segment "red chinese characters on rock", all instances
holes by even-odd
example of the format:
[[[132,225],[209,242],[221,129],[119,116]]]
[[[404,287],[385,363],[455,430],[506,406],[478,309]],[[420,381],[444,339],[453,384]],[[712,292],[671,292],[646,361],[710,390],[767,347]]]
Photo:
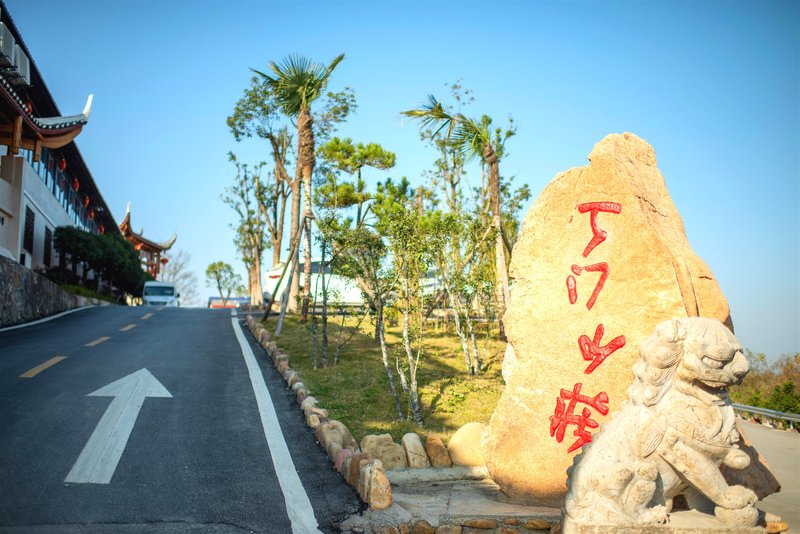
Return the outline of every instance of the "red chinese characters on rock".
[[[606,262],[599,263],[583,267],[573,264],[571,267],[572,272],[579,277],[584,271],[591,272],[599,272],[601,273],[595,288],[586,304],[587,309],[591,310],[595,303],[600,292],[604,286],[609,274],[609,267]],[[577,291],[575,279],[573,275],[569,275],[567,279],[568,294],[571,305],[577,301]]]
[[[591,411],[584,406],[580,415],[575,415],[575,409],[579,403],[590,406],[602,415],[608,415],[608,396],[605,392],[601,392],[594,396],[590,397],[580,394],[582,383],[575,383],[572,391],[561,389],[556,405],[554,415],[550,416],[550,435],[555,437],[558,443],[562,442],[568,425],[576,425],[573,435],[577,438],[567,451],[569,453],[592,441],[591,433],[585,429],[590,428],[597,428],[600,424],[591,418]]]
[[[557,399],[554,413],[550,418],[550,434],[560,444],[563,440],[568,426],[575,425],[573,435],[577,438],[566,451],[570,453],[592,441],[592,436],[588,429],[598,428],[599,423],[592,418],[592,408],[601,415],[607,415],[609,410],[607,393],[602,391],[591,397],[580,394],[583,383],[576,383],[571,390],[561,389]],[[610,356],[616,351],[625,346],[626,340],[624,335],[616,336],[605,345],[601,345],[605,332],[604,326],[601,322],[596,328],[592,340],[586,335],[581,335],[578,340],[578,346],[583,360],[590,362],[584,371],[587,375],[592,373]],[[598,226],[598,216],[600,212],[615,214],[621,214],[622,208],[620,203],[603,201],[579,204],[577,208],[580,213],[589,213],[592,237],[583,252],[583,257],[588,257],[596,247],[603,243],[608,237],[608,232]],[[571,265],[571,273],[567,277],[566,284],[570,304],[576,304],[578,297],[576,277],[586,272],[599,272],[600,276],[586,304],[587,311],[591,311],[610,274],[610,268],[607,262],[598,262],[587,266]],[[583,404],[580,414],[574,414],[578,404]]]
[[[603,212],[616,214],[620,214],[622,208],[621,204],[613,202],[591,202],[578,205],[578,212],[583,213],[590,212],[590,223],[593,235],[583,252],[583,256],[587,257],[595,247],[605,241],[608,235],[606,231],[599,228],[597,221],[597,216],[599,212]]]
[[[617,336],[604,346],[600,346],[604,333],[604,328],[603,324],[599,324],[596,329],[594,337],[591,341],[586,335],[580,336],[578,343],[583,359],[591,362],[588,367],[584,370],[584,374],[590,374],[609,356],[617,350],[625,346],[626,341],[625,336]]]
[[[583,251],[583,256],[588,257],[591,252],[608,237],[608,233],[598,226],[597,217],[600,212],[620,214],[622,210],[621,204],[613,202],[591,202],[578,205],[579,213],[590,213],[590,224],[593,236]],[[601,272],[600,277],[586,305],[587,309],[591,310],[595,303],[608,278],[610,270],[607,262],[601,262],[583,267],[573,264],[571,269],[575,276],[581,275],[583,271],[592,272]],[[566,279],[569,301],[574,305],[578,297],[575,277],[571,273]]]

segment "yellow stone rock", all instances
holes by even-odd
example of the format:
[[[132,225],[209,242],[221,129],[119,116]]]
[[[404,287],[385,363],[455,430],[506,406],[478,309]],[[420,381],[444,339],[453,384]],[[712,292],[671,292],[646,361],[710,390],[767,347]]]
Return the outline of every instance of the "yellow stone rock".
[[[486,465],[481,444],[482,437],[487,428],[486,425],[475,422],[470,422],[460,428],[451,438],[447,446],[450,457],[454,465],[469,467],[481,467]]]
[[[467,520],[462,523],[464,527],[467,527],[481,529],[494,529],[498,526],[496,521],[491,519],[486,519],[481,518],[477,519],[473,519]]]
[[[551,526],[549,522],[545,520],[541,519],[530,519],[525,523],[525,528],[531,530],[549,530]]]
[[[425,520],[418,520],[413,526],[410,531],[411,534],[435,534],[436,529],[432,526]]]
[[[601,425],[625,400],[640,342],[651,333],[657,324],[672,317],[709,316],[731,325],[728,303],[708,266],[690,248],[680,216],[669,195],[650,144],[628,133],[609,135],[596,145],[589,156],[590,164],[558,174],[542,192],[525,218],[510,266],[514,290],[503,321],[512,350],[507,353],[502,367],[506,386],[492,418],[483,453],[492,478],[514,501],[559,506],[565,492],[566,470],[582,445],[574,425],[555,427],[551,436],[551,416],[556,415],[557,399],[564,401],[563,411],[580,417],[586,407],[591,420]],[[593,344],[599,349],[620,345],[621,335],[625,341],[593,369]],[[570,409],[570,395],[585,395],[594,404],[580,403]]]
[[[766,523],[766,532],[769,534],[776,534],[782,532],[788,531],[789,527],[788,523],[779,521],[771,521]]]

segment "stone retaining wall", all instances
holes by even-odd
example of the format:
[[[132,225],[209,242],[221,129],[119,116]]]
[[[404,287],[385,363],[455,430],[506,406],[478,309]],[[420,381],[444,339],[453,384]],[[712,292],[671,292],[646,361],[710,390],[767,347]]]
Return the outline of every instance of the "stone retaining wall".
[[[95,303],[90,299],[70,294],[43,276],[5,257],[0,256],[0,328],[38,319],[70,309],[88,305]]]

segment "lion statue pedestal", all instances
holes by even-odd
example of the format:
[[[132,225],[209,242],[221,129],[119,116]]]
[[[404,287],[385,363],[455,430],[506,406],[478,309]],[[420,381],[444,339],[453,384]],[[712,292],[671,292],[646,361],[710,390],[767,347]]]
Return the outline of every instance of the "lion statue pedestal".
[[[581,531],[580,525],[654,525],[667,523],[674,499],[681,494],[691,509],[711,513],[726,526],[733,529],[755,527],[759,520],[756,494],[742,485],[728,485],[720,471],[722,464],[733,469],[745,469],[751,460],[737,445],[739,438],[727,387],[740,383],[749,370],[749,366],[734,335],[719,320],[695,317],[665,321],[641,345],[639,361],[633,367],[634,380],[628,391],[628,400],[575,459],[568,471],[568,489],[563,510],[563,526],[565,534]]]

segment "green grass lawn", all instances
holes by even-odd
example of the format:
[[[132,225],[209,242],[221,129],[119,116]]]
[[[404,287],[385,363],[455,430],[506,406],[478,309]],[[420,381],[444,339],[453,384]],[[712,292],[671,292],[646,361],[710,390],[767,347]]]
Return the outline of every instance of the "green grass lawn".
[[[78,285],[62,285],[61,288],[72,294],[105,301],[109,302],[113,304],[117,304],[117,302],[112,296],[101,294],[88,288]]]
[[[329,319],[330,360],[328,368],[321,368],[321,354],[318,353],[319,368],[313,369],[313,348],[312,323],[300,324],[296,316],[287,316],[281,335],[274,341],[289,355],[291,367],[299,371],[312,396],[318,399],[320,407],[327,409],[331,418],[342,421],[358,440],[368,434],[390,433],[397,442],[407,432],[413,431],[423,435],[438,434],[446,439],[466,423],[473,421],[488,423],[503,388],[501,365],[505,343],[498,340],[496,329],[492,331],[487,345],[485,325],[477,325],[480,333],[478,344],[482,359],[483,371],[480,376],[470,376],[465,370],[466,366],[460,342],[452,324],[429,322],[425,332],[425,349],[420,361],[417,376],[425,426],[420,428],[410,419],[399,421],[381,358],[380,344],[374,339],[374,325],[366,319],[347,345],[342,347],[338,363],[334,367],[332,362],[341,319],[333,316]],[[390,363],[394,367],[396,357],[405,360],[400,326],[386,329]],[[345,339],[355,328],[357,319],[348,318],[342,335]],[[399,379],[393,369],[406,416],[408,416],[408,405],[401,389]],[[272,316],[265,327],[273,333],[278,319]],[[482,352],[486,343],[485,358]]]

